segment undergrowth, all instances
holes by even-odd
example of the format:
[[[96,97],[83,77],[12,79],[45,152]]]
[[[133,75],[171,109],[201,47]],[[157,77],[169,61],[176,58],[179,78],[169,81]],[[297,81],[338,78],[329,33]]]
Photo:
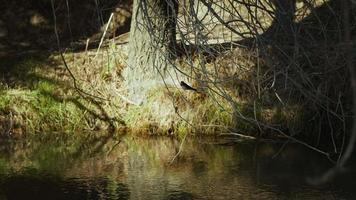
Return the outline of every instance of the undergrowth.
[[[216,135],[234,133],[238,133],[246,135],[255,135],[264,129],[243,118],[236,117],[236,111],[245,117],[276,126],[282,129],[287,129],[301,123],[302,118],[298,114],[299,107],[294,105],[281,107],[267,105],[261,101],[252,101],[244,96],[250,94],[242,88],[238,88],[239,92],[234,92],[235,88],[228,84],[226,87],[229,92],[238,103],[235,111],[230,103],[223,98],[205,91],[194,92],[182,90],[179,86],[171,88],[161,87],[152,88],[148,93],[146,101],[140,105],[132,105],[126,102],[122,97],[125,93],[121,86],[121,74],[123,64],[119,61],[124,59],[125,55],[117,56],[115,47],[111,45],[98,56],[92,52],[70,53],[64,55],[68,65],[74,76],[73,78],[62,64],[59,56],[51,56],[45,61],[41,62],[30,59],[17,63],[11,72],[6,75],[13,82],[6,84],[6,80],[1,84],[0,97],[0,107],[2,130],[2,134],[13,134],[13,137],[21,137],[23,133],[60,132],[71,132],[87,130],[99,130],[111,128],[140,135],[171,135],[182,137],[187,133],[195,135]],[[21,73],[22,79],[14,78]],[[81,89],[84,93],[78,92],[77,89]],[[28,71],[22,71],[24,67]],[[76,88],[72,85],[76,82]]]

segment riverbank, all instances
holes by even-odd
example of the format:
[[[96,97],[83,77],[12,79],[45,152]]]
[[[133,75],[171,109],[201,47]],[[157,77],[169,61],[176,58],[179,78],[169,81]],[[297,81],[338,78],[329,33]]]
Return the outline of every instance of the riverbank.
[[[333,116],[323,115],[323,107],[312,107],[321,102],[312,102],[318,95],[302,100],[299,92],[311,93],[311,90],[297,91],[295,86],[286,88],[278,84],[278,78],[274,90],[264,89],[264,93],[258,92],[258,87],[264,84],[256,85],[259,80],[255,79],[257,63],[250,59],[251,50],[239,48],[212,61],[211,65],[227,66],[232,63],[232,59],[237,60],[246,67],[244,71],[237,71],[237,79],[223,85],[223,90],[239,104],[233,105],[224,97],[215,94],[206,88],[198,92],[182,90],[181,86],[152,88],[148,93],[146,101],[140,105],[132,104],[130,100],[125,97],[127,92],[122,86],[122,70],[126,65],[128,36],[124,35],[108,41],[99,49],[83,49],[75,52],[69,51],[64,53],[65,65],[60,55],[54,52],[48,55],[36,54],[18,57],[1,58],[1,70],[3,74],[0,90],[0,129],[2,138],[21,138],[28,134],[40,134],[44,132],[66,132],[70,133],[86,130],[105,130],[143,135],[167,135],[182,137],[187,134],[198,135],[230,135],[260,137],[290,137],[300,135],[317,134],[316,130],[323,131],[326,125],[335,124],[329,121]],[[268,73],[271,66],[261,57],[258,62],[264,64],[259,66]],[[338,104],[343,111],[343,117],[347,116],[347,109],[344,104]],[[320,80],[317,84],[327,83]],[[199,83],[192,82],[194,87]],[[183,61],[177,60],[177,65]],[[322,120],[329,119],[326,123]]]
[[[343,30],[340,26],[342,17],[338,2],[315,1],[310,4],[290,1],[286,8],[266,2],[267,7],[255,13],[257,21],[253,27],[238,23],[225,26],[237,9],[231,4],[220,17],[227,22],[223,24],[206,5],[200,4],[196,14],[205,16],[201,21],[203,28],[190,32],[191,24],[184,18],[191,15],[183,4],[179,6],[179,10],[176,39],[182,49],[174,62],[175,84],[153,86],[148,90],[144,101],[138,104],[134,99],[130,99],[130,92],[124,84],[123,71],[127,65],[129,26],[131,20],[132,2],[105,1],[98,5],[93,2],[78,1],[70,6],[60,3],[52,5],[48,2],[35,3],[19,0],[2,7],[3,15],[0,19],[0,139],[22,138],[30,134],[41,134],[45,132],[64,132],[71,133],[97,130],[138,135],[164,135],[183,137],[187,135],[206,136],[234,135],[239,137],[286,138],[302,138],[317,146],[323,143],[330,144],[335,152],[341,151],[351,125],[352,107],[349,71],[346,66],[349,58],[342,35]],[[63,50],[64,61],[57,51],[58,47],[52,30],[56,24],[60,45]],[[185,90],[179,85],[182,77],[192,87],[197,88],[198,92]],[[244,14],[252,14],[250,9],[241,4],[238,8]],[[247,15],[235,16],[235,19],[248,19]],[[213,9],[220,12],[220,6],[216,4]],[[194,31],[205,37],[194,37]],[[354,16],[350,16],[350,23],[354,25]]]

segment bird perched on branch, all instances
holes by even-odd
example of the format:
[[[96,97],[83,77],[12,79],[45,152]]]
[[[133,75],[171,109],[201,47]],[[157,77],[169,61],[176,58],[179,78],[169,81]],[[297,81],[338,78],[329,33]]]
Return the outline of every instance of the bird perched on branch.
[[[190,90],[198,92],[196,91],[198,90],[190,86],[186,83],[183,81],[182,82],[181,80],[180,85],[184,90]]]

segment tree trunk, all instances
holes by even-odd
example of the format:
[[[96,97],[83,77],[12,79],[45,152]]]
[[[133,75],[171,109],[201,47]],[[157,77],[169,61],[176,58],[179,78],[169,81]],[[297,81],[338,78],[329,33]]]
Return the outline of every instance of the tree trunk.
[[[173,68],[170,61],[175,55],[176,19],[178,7],[178,4],[176,0],[134,0],[130,36],[128,60],[128,65],[124,71],[125,85],[131,99],[132,100],[138,103],[144,102],[145,95],[148,90],[158,85],[163,84],[163,80],[167,79],[167,73]]]

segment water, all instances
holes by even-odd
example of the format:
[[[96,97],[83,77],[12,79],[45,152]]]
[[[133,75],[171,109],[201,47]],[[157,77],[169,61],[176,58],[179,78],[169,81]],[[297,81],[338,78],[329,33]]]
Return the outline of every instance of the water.
[[[73,140],[68,137],[47,137],[28,140],[24,142],[14,142],[0,145],[0,200],[45,199],[159,199],[167,200],[190,199],[311,199],[356,199],[354,172],[350,172],[341,176],[329,184],[321,186],[312,186],[307,183],[307,179],[319,175],[331,166],[330,162],[320,155],[296,144],[256,143],[252,142],[214,141],[188,139],[184,145],[183,150],[177,158],[171,164],[172,159],[179,150],[180,142],[169,138],[135,138],[127,137],[114,139],[106,135],[96,136],[89,135],[88,137]]]

